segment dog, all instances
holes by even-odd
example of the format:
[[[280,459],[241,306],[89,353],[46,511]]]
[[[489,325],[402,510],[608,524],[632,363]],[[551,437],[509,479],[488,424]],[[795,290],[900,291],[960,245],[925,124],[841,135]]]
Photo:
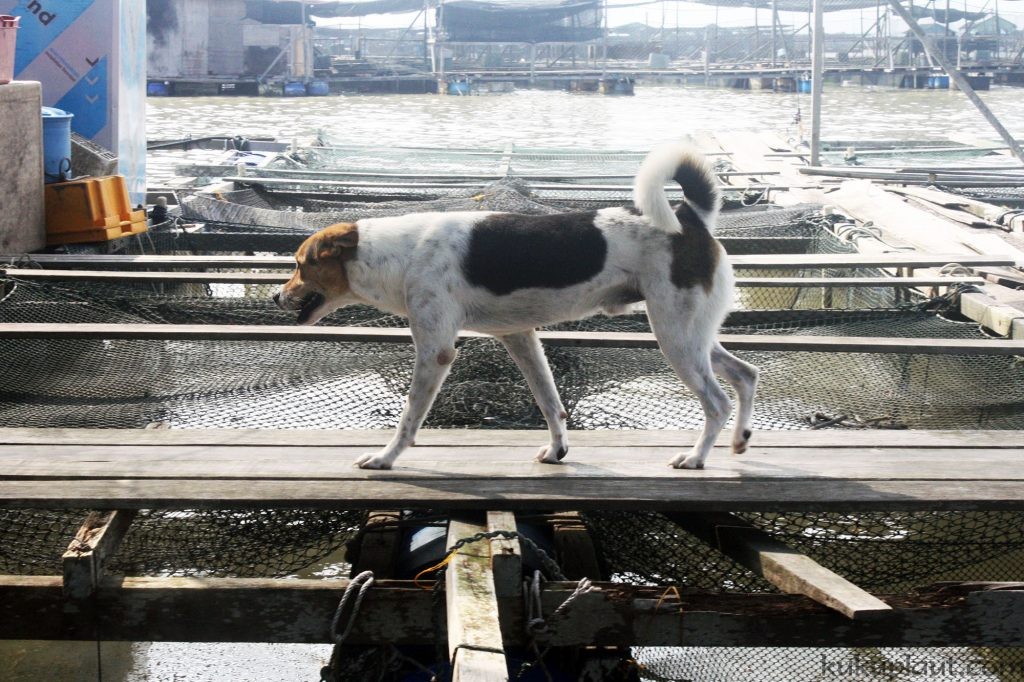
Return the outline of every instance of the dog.
[[[634,303],[645,301],[650,324],[664,355],[684,384],[700,398],[706,422],[695,446],[669,461],[674,468],[701,469],[733,407],[714,375],[721,377],[735,389],[739,406],[731,443],[734,453],[744,453],[751,437],[750,423],[759,370],[724,350],[716,335],[733,301],[733,274],[725,252],[712,233],[720,202],[716,176],[701,153],[682,143],[653,150],[641,164],[633,186],[634,206],[540,216],[490,212],[419,213],[332,225],[308,237],[297,250],[295,272],[272,298],[281,309],[298,312],[298,324],[312,325],[341,306],[361,302],[407,318],[416,348],[411,389],[394,437],[382,450],[359,457],[354,464],[365,469],[387,469],[411,445],[457,355],[456,342],[460,329],[490,334],[501,342],[524,375],[547,424],[551,441],[540,449],[535,459],[544,463],[558,463],[568,452],[566,414],[535,329],[600,313],[622,314]],[[673,209],[663,188],[672,179],[682,187],[685,200]]]

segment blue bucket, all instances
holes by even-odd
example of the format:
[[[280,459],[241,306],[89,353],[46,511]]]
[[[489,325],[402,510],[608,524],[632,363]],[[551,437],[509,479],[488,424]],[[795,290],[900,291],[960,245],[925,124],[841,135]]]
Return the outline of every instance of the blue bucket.
[[[61,182],[71,178],[71,121],[74,115],[59,109],[48,107],[42,107],[44,162],[45,183]]]
[[[798,89],[798,93],[812,93],[812,79],[800,79],[797,81]]]

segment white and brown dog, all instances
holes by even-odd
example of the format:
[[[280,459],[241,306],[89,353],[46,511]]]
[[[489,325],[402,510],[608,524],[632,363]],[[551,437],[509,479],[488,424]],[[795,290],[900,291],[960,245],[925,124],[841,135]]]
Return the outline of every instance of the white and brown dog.
[[[664,354],[685,385],[699,397],[705,414],[705,426],[694,448],[670,460],[676,468],[702,468],[716,438],[730,415],[731,404],[714,377],[720,375],[735,389],[740,404],[732,441],[733,452],[742,453],[748,445],[757,369],[727,352],[715,338],[733,299],[733,275],[726,254],[712,234],[719,203],[716,178],[703,156],[686,146],[674,145],[654,150],[643,162],[634,183],[634,207],[540,216],[485,212],[420,213],[333,225],[309,237],[296,252],[297,270],[273,298],[282,309],[299,311],[298,323],[311,325],[341,306],[362,302],[408,318],[416,349],[412,385],[394,438],[379,452],[363,455],[355,463],[362,468],[388,469],[413,440],[456,356],[456,341],[459,330],[472,330],[496,336],[524,374],[547,423],[551,440],[536,456],[540,462],[557,463],[568,451],[566,416],[535,328],[604,312],[621,314],[630,303],[644,301],[654,334]],[[670,179],[680,183],[686,200],[673,209],[663,188]]]

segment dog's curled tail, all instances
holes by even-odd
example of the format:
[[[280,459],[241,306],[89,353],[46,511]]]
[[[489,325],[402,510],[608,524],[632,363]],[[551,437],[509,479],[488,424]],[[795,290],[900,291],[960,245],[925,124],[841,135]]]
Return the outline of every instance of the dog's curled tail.
[[[650,152],[641,165],[634,182],[633,195],[636,208],[656,225],[666,230],[679,232],[682,227],[667,198],[664,187],[669,180],[675,180],[682,188],[686,203],[692,208],[708,230],[712,231],[720,200],[717,178],[704,155],[691,145],[682,142],[659,147]]]

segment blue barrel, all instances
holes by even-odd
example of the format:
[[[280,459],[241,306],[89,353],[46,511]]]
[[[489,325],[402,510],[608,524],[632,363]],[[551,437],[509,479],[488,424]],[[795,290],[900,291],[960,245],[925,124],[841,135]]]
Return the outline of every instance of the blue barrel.
[[[812,79],[800,79],[797,81],[798,89],[798,93],[812,93]]]
[[[147,95],[154,97],[165,97],[170,95],[169,83],[162,81],[149,81],[147,84]]]
[[[465,79],[461,79],[453,81],[448,84],[448,94],[460,96],[469,95],[471,91],[471,85],[469,81]]]
[[[284,96],[289,97],[304,96],[307,94],[305,85],[301,82],[295,81],[285,82],[283,92]]]
[[[307,87],[307,93],[311,96],[325,96],[330,94],[329,84],[325,81],[321,80],[312,80]]]
[[[42,107],[44,162],[45,183],[60,182],[71,178],[71,121],[74,115],[59,109],[48,107]]]

